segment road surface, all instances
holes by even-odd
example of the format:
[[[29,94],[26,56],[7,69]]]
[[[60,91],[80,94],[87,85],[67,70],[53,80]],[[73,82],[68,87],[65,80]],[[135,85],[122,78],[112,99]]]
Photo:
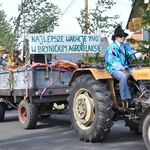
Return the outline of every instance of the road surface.
[[[124,121],[119,121],[115,122],[112,128],[111,132],[105,140],[100,143],[93,143],[80,141],[76,135],[74,135],[73,129],[69,126],[71,126],[68,116],[66,115],[51,116],[50,118],[44,119],[39,119],[36,129],[28,130],[26,130],[22,129],[19,123],[18,118],[17,111],[12,110],[14,111],[6,111],[6,116],[4,122],[0,122],[0,150],[132,150],[147,150],[142,138],[141,134],[130,133],[129,128],[124,126]]]

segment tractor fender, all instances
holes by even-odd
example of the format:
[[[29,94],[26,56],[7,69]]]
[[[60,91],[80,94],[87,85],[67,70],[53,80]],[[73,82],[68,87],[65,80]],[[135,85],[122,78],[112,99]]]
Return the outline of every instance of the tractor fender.
[[[112,79],[112,76],[105,70],[107,69],[103,69],[89,68],[84,68],[80,69],[76,69],[73,73],[72,77],[69,83],[70,86],[71,84],[75,79],[76,78],[84,74],[92,74],[93,76],[96,80],[107,79]]]
[[[139,130],[141,133],[142,130],[143,122],[148,114],[150,114],[150,105],[144,112],[142,116],[141,117],[139,126]]]
[[[69,86],[71,86],[71,83],[78,77],[85,74],[92,74],[95,79],[98,80],[105,80],[108,86],[108,90],[111,91],[111,98],[114,102],[114,104],[113,108],[117,108],[118,107],[115,93],[114,86],[114,81],[112,77],[107,71],[106,69],[89,68],[88,68],[79,68],[81,69],[76,69],[73,73],[71,80],[70,78]]]

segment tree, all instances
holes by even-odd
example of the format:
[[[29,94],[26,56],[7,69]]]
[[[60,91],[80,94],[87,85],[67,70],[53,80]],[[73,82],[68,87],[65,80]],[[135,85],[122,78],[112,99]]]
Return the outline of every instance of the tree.
[[[26,29],[26,33],[48,33],[53,32],[55,26],[58,26],[58,22],[57,22],[59,18],[61,12],[59,8],[58,10],[58,7],[51,3],[47,2],[47,0],[23,0],[20,6],[19,7],[19,13],[18,17],[17,17],[15,22],[14,22],[16,26],[15,27],[15,31],[18,31],[20,27],[21,29]]]
[[[139,15],[137,19],[141,20],[140,21],[140,28],[134,28],[134,30],[131,29],[133,28],[129,28],[131,32],[132,31],[137,32],[137,31],[142,29],[143,28],[147,28],[149,33],[150,33],[150,16],[149,18],[150,10],[150,1],[148,4],[144,4],[143,1],[132,0],[133,4],[133,7],[139,7]],[[150,41],[140,40],[135,39],[131,38],[127,39],[127,42],[133,44],[137,43],[139,47],[140,50],[144,50],[148,52],[150,52]],[[134,23],[134,21],[132,21],[128,24],[131,25],[129,24]]]
[[[18,8],[18,12],[19,12],[18,16],[13,18],[13,16],[8,22],[6,19],[7,16],[3,10],[0,10],[0,45],[6,46],[9,51],[10,49],[10,54],[13,47],[14,48],[20,48],[22,43],[23,47],[23,56],[28,55],[28,48],[26,36],[31,33],[50,33],[54,31],[55,26],[58,26],[58,21],[60,14],[61,16],[61,11],[58,7],[51,3],[47,2],[47,0],[22,0],[21,3]]]
[[[58,7],[51,3],[47,2],[47,0],[22,0],[21,4],[20,4],[18,9],[19,11],[19,15],[14,20],[14,24],[15,26],[14,31],[14,35],[19,34],[22,39],[23,37],[23,56],[28,55],[28,47],[26,37],[27,34],[34,33],[50,33],[54,31],[55,26],[58,26],[58,20],[61,13],[60,9]],[[24,35],[24,37],[21,36]]]
[[[114,29],[118,24],[116,21],[119,17],[118,15],[110,16],[105,15],[105,12],[110,9],[113,8],[111,7],[117,3],[110,0],[98,0],[96,6],[96,8],[92,10],[87,14],[86,13],[86,8],[85,10],[81,10],[80,14],[82,15],[79,17],[77,17],[77,20],[80,26],[82,31],[80,32],[85,33],[85,30],[88,30],[88,33],[101,33],[101,35],[106,36],[113,32],[111,30],[107,30],[112,28]],[[85,23],[85,19],[87,18],[88,22]],[[119,24],[122,24],[121,21]]]
[[[4,11],[2,10],[0,10],[0,45],[5,46],[8,51],[12,46],[13,45],[13,41],[15,41],[15,37],[12,32],[12,27],[10,23],[9,22],[11,21],[7,21],[6,18],[7,17]]]

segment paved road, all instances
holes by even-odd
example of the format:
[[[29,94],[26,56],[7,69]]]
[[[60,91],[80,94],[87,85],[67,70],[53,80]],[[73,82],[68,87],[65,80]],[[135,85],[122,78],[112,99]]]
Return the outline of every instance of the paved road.
[[[17,115],[17,111],[7,111],[6,114],[5,121],[1,123],[0,124],[0,150],[132,150],[147,150],[145,146],[142,138],[140,134],[137,134],[129,132],[129,128],[125,127],[123,121],[120,121],[116,122],[112,128],[111,132],[109,135],[103,142],[99,143],[92,143],[80,141],[73,131],[70,127],[70,122],[67,115],[54,116],[47,119],[43,119],[39,120],[36,129],[30,130],[25,130],[20,127]]]

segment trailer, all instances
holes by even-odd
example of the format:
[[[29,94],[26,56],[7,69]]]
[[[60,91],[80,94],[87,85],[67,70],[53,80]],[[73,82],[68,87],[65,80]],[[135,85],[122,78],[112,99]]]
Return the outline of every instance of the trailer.
[[[54,113],[58,113],[56,109],[54,111],[54,103],[60,105],[62,104],[67,105],[67,101],[66,100],[69,94],[69,89],[68,85],[71,75],[72,74],[65,71],[56,70],[52,70],[49,66],[41,63],[35,63],[35,64],[27,67],[27,66],[20,68],[16,70],[7,70],[0,72],[0,95],[1,99],[0,100],[0,121],[4,121],[5,111],[10,107],[18,109],[19,120],[22,127],[26,129],[33,128],[35,128],[37,121],[38,116],[49,116]],[[67,113],[66,107],[64,105],[65,109],[64,107],[63,113]],[[59,114],[61,112],[62,114],[61,110],[59,110]]]

